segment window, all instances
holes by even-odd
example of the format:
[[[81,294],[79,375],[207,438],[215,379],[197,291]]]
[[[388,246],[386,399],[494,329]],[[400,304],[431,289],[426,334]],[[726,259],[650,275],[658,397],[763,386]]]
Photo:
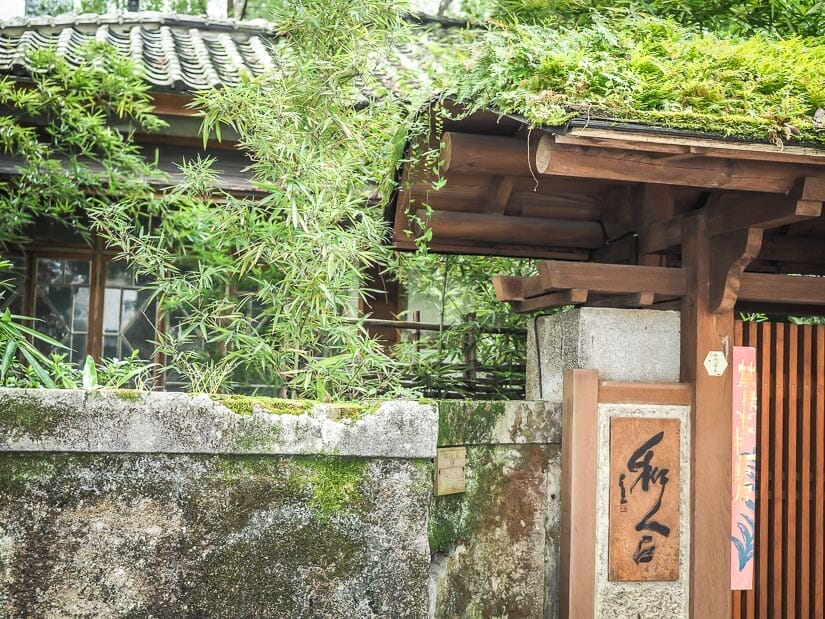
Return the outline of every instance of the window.
[[[153,361],[154,343],[158,320],[155,301],[152,294],[123,262],[115,261],[113,254],[103,249],[102,242],[97,241],[94,249],[65,248],[59,249],[36,245],[29,246],[19,255],[10,257],[14,267],[11,275],[5,278],[13,280],[12,294],[6,294],[1,302],[14,313],[36,317],[35,327],[67,347],[66,355],[71,362],[82,363],[87,354],[97,359],[104,357],[125,358],[137,349],[142,360]],[[38,347],[45,352],[53,352],[44,344],[39,342]]]

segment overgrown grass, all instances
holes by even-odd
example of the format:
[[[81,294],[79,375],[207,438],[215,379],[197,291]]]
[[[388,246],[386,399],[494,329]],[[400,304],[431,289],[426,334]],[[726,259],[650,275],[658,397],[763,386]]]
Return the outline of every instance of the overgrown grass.
[[[825,40],[818,38],[770,39],[762,36],[739,38],[688,29],[671,21],[648,17],[600,20],[580,29],[518,25],[488,32],[474,43],[466,60],[452,70],[453,80],[444,93],[475,109],[488,108],[522,115],[535,125],[560,125],[575,117],[618,119],[754,139],[825,143],[825,131],[816,129],[813,118],[818,108],[825,107]]]

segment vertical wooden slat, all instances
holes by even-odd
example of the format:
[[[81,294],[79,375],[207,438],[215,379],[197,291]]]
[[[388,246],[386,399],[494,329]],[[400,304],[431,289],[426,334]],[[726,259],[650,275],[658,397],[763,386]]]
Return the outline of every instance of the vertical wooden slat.
[[[758,427],[759,449],[758,457],[759,469],[759,477],[757,518],[759,533],[756,551],[758,557],[756,586],[759,592],[759,615],[764,617],[769,615],[769,568],[772,549],[769,537],[770,525],[769,514],[770,494],[770,468],[772,445],[772,435],[770,422],[772,375],[771,371],[772,331],[770,323],[764,322],[761,326],[761,342],[758,356],[761,384]]]
[[[798,582],[799,604],[798,613],[800,617],[810,617],[810,545],[811,459],[811,384],[812,362],[812,328],[807,325],[802,327],[802,354],[800,366],[802,383],[801,414],[799,419],[798,440],[799,462],[800,466],[799,477],[800,484],[799,495],[799,524]]]
[[[780,323],[775,325],[775,346],[773,404],[773,440],[772,475],[773,479],[771,548],[773,549],[771,565],[773,573],[772,583],[770,587],[772,600],[772,612],[770,616],[782,618],[783,608],[783,575],[782,554],[785,543],[783,532],[784,517],[783,512],[784,492],[783,463],[784,457],[783,452],[784,370],[784,353],[785,325]]]
[[[819,325],[816,329],[816,380],[814,413],[815,421],[815,452],[814,527],[815,534],[814,549],[814,611],[813,616],[818,617],[825,615],[825,604],[822,600],[825,596],[825,571],[823,567],[825,560],[825,542],[823,542],[823,531],[825,531],[825,327]]]
[[[596,522],[598,410],[598,372],[594,370],[566,370],[563,375],[562,427],[562,461],[560,565],[560,616],[564,619],[590,618],[594,616]]]
[[[796,617],[796,553],[797,471],[796,467],[797,445],[796,435],[797,425],[797,349],[798,329],[796,325],[788,325],[788,356],[785,416],[785,521],[783,525],[785,529],[785,569],[783,590],[788,617]]]
[[[787,355],[787,383],[785,449],[786,499],[785,503],[786,511],[784,526],[786,533],[785,557],[784,568],[785,572],[784,593],[786,600],[787,617],[796,617],[796,599],[797,507],[797,420],[798,408],[797,404],[798,376],[798,325],[788,325]]]

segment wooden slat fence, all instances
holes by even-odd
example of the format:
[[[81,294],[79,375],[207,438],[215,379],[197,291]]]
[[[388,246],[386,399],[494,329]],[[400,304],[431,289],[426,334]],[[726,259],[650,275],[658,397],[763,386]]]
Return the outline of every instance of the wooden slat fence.
[[[736,322],[735,344],[756,347],[760,386],[759,390],[757,479],[756,500],[757,534],[753,591],[732,592],[732,615],[734,619],[823,617],[823,595],[825,591],[825,413],[825,326],[817,326],[764,322]]]

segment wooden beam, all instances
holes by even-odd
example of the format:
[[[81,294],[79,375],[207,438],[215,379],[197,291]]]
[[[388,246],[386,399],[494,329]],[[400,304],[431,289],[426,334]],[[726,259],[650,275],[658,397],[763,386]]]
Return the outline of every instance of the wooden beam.
[[[503,215],[511,196],[514,185],[514,177],[504,176],[502,177],[495,177],[491,186],[485,207],[485,212],[492,214]]]
[[[600,225],[596,222],[574,221],[534,218],[500,216],[491,214],[457,213],[446,211],[434,211],[428,214],[426,210],[422,209],[416,213],[426,228],[432,229],[432,240],[459,240],[464,242],[473,241],[485,243],[505,243],[526,245],[540,247],[566,247],[582,249],[588,249],[601,246],[603,242],[603,233]]]
[[[691,402],[691,392],[690,385],[681,383],[648,383],[605,381],[599,381],[599,403],[622,403],[645,404],[676,405],[689,406]]]
[[[690,384],[693,404],[691,418],[691,482],[689,583],[690,587],[689,605],[690,617],[694,619],[726,619],[731,616],[730,599],[730,568],[732,403],[731,374],[730,368],[720,377],[708,375],[702,362],[709,351],[722,351],[730,365],[734,339],[732,311],[712,315],[709,309],[708,281],[711,275],[711,251],[704,216],[700,215],[686,219],[682,249],[683,267],[687,272],[687,294],[683,299],[681,317],[681,360],[682,382]]]
[[[739,298],[742,302],[754,302],[775,303],[795,305],[825,306],[825,278],[812,276],[801,276],[755,273],[743,273],[741,280]]]
[[[534,168],[534,155],[529,152],[528,141],[512,138],[452,132],[445,132],[442,139],[441,154],[441,169],[445,172],[469,172],[487,174],[498,176],[529,176]]]
[[[523,258],[554,259],[576,261],[584,261],[589,260],[590,255],[588,250],[557,247],[534,247],[509,243],[482,244],[470,242],[462,242],[458,240],[444,241],[434,240],[428,243],[428,249],[435,253],[473,255],[484,255]],[[393,240],[393,249],[400,251],[415,251],[419,249],[415,241],[396,230]]]
[[[810,166],[788,165],[756,161],[746,161],[731,159],[709,159],[696,157],[677,161],[671,161],[645,153],[608,149],[573,147],[555,143],[551,136],[542,136],[536,154],[536,168],[540,174],[572,177],[602,179],[626,182],[640,182],[703,188],[749,191],[783,194],[790,191],[799,176],[815,176],[825,174],[821,168]]]
[[[589,299],[588,304],[593,307],[632,308],[641,308],[651,306],[655,300],[655,295],[651,292],[643,292],[624,295],[608,295],[600,296],[592,295],[596,298]]]
[[[556,142],[562,144],[655,152],[679,155],[703,156],[717,158],[732,158],[785,163],[800,163],[818,165],[825,165],[825,150],[786,144],[780,148],[772,144],[758,143],[747,143],[695,137],[687,137],[626,131],[617,131],[606,129],[583,128],[572,130],[565,135],[556,135]]]
[[[822,203],[809,200],[797,200],[783,196],[771,195],[757,195],[741,192],[719,194],[712,198],[703,210],[707,215],[707,232],[712,236],[720,235],[745,228],[769,229],[819,217],[822,212]],[[686,217],[693,216],[695,212],[651,224],[639,234],[638,249],[640,254],[660,252],[681,244],[682,227]],[[800,179],[794,184],[797,190],[801,191],[815,179]]]
[[[715,314],[732,312],[737,299],[741,281],[745,269],[758,254],[762,242],[763,230],[756,228],[749,228],[744,230],[739,230],[712,237],[710,241],[710,248],[712,267],[709,284],[709,311]]]
[[[539,264],[539,279],[544,290],[579,288],[587,289],[592,292],[619,294],[652,292],[659,295],[682,296],[685,292],[685,273],[680,269],[657,267],[588,263],[568,263],[557,261],[544,261]]]
[[[764,196],[758,197],[739,192],[721,194],[711,199],[706,207],[708,234],[717,235],[749,227],[770,229],[818,217],[822,214],[822,201],[805,200],[782,196]],[[813,179],[798,179],[793,192],[801,194]]]
[[[814,263],[825,263],[825,240],[819,237],[787,236],[766,236],[763,240],[761,249],[758,258],[761,260],[781,262]]]
[[[564,370],[563,379],[561,471],[561,507],[559,616],[564,619],[593,618],[595,611],[596,537],[597,525],[596,518],[598,433],[598,401],[599,387],[597,370]]]
[[[572,289],[545,294],[529,298],[522,301],[517,301],[512,304],[513,310],[517,313],[526,313],[543,310],[564,307],[570,305],[580,305],[586,303],[588,299],[588,291],[583,289]]]

